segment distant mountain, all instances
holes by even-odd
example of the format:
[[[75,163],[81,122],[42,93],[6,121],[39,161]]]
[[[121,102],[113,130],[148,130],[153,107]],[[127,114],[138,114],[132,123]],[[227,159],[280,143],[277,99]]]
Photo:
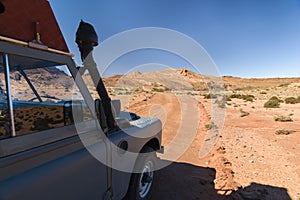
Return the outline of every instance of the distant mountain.
[[[154,83],[162,85],[167,88],[173,90],[206,90],[210,85],[214,85],[217,87],[222,87],[228,90],[234,90],[254,88],[258,88],[275,87],[286,85],[297,82],[300,83],[300,78],[243,78],[228,76],[218,77],[210,77],[201,75],[194,72],[185,68],[177,69],[169,68],[161,71],[140,73],[141,72],[134,72],[124,75],[119,75],[107,78],[104,78],[104,82],[108,87],[133,88],[141,87],[141,86],[154,84]]]
[[[74,85],[74,82],[71,76],[69,76],[63,71],[56,68],[36,68],[38,69],[25,70],[26,75],[34,87],[40,95],[47,96],[57,96],[63,99],[66,95],[70,98],[69,92],[66,91],[71,91]],[[26,100],[31,99],[35,97],[32,90],[23,76],[19,71],[13,71],[10,75],[11,80],[11,84],[13,99]],[[0,87],[5,90],[4,83],[5,83],[4,78],[4,73],[0,73]]]
[[[218,77],[210,77],[199,74],[185,68],[177,69],[168,68],[160,71],[140,73],[141,72],[134,72],[124,75],[117,75],[107,78],[103,78],[105,84],[108,89],[115,87],[122,89],[134,90],[138,88],[142,88],[146,91],[154,90],[153,88],[160,90],[191,90],[196,91],[207,90],[209,86],[213,86],[227,89],[228,90],[239,90],[255,88],[263,88],[285,86],[296,83],[296,84],[300,84],[300,78],[243,78],[228,76]],[[45,95],[55,96],[58,95],[63,96],[69,92],[66,92],[72,90],[74,82],[70,76],[63,71],[56,68],[41,68],[33,70],[26,70],[27,75],[36,89],[38,91]],[[15,95],[15,98],[22,99],[31,98],[33,95],[23,76],[17,71],[11,73],[12,89],[16,91],[22,91]],[[88,74],[83,76],[88,88],[96,94],[95,88]],[[4,74],[0,73],[0,86],[4,88]]]
[[[166,69],[161,71],[155,72],[148,72],[142,73],[138,72],[134,72],[121,76],[116,82],[116,78],[105,78],[104,81],[107,85],[117,87],[131,88],[135,88],[149,85],[153,84],[165,86],[163,87],[174,90],[189,90],[193,88],[193,87],[183,76],[178,73],[176,69]],[[114,84],[111,83],[113,82]]]
[[[231,90],[248,89],[255,88],[259,88],[278,87],[285,86],[289,85],[293,83],[300,83],[300,78],[243,78],[228,76],[223,76],[222,78],[225,84],[227,89]]]

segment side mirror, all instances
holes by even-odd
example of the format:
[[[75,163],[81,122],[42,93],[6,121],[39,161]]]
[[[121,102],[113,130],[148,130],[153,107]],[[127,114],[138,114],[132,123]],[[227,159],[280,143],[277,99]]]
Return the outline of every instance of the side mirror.
[[[74,115],[76,115],[76,121],[78,122],[82,122],[83,120],[83,109],[82,102],[80,101],[76,101],[77,100],[73,101],[65,101],[64,104],[63,108],[64,118],[64,126],[74,124]]]
[[[95,109],[97,118],[102,129],[105,135],[107,135],[108,131],[108,128],[106,116],[104,110],[103,103],[100,99],[96,99],[95,102]]]
[[[115,118],[120,115],[121,107],[121,103],[120,99],[113,99],[112,101],[111,99],[112,107],[112,111]]]

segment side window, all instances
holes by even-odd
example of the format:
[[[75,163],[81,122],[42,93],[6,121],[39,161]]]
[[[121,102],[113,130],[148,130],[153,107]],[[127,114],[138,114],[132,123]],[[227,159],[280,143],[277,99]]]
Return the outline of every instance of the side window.
[[[4,55],[0,54],[0,139],[10,137],[10,126],[11,128],[10,119],[10,115],[9,115],[7,99],[6,94],[6,86],[4,69],[3,56]]]
[[[87,120],[91,119],[89,112],[81,94],[69,72],[67,66],[51,62],[17,56],[13,55],[9,55],[10,76],[11,96],[13,106],[13,110],[15,134],[17,136],[31,133],[55,128],[70,125],[74,123],[73,112],[74,108],[82,114],[81,118],[76,117],[76,119]],[[5,115],[7,108],[7,104],[4,100],[1,104],[1,112],[5,114],[3,118],[8,118]],[[1,126],[0,131],[2,135],[7,134],[5,127],[1,121]],[[4,74],[0,73],[1,84],[2,89]],[[5,97],[5,89],[3,93]]]
[[[20,135],[30,133],[32,132],[45,130],[66,125],[73,123],[71,113],[68,112],[71,108],[66,101],[72,99],[72,89],[73,83],[72,79],[62,68],[60,69],[56,66],[52,66],[50,67],[12,70],[10,75],[11,79],[11,85],[15,122],[15,127],[16,135]]]

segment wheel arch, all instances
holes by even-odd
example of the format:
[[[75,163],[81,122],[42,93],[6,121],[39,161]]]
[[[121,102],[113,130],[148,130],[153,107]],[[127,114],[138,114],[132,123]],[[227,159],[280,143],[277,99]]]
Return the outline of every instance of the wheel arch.
[[[147,153],[154,152],[160,149],[160,143],[158,138],[153,138],[147,142],[142,148],[140,151],[141,154]],[[138,173],[132,173],[130,178],[130,182],[127,189],[127,193],[126,194],[125,199],[136,199],[132,197],[134,189],[133,191],[133,189],[135,184],[134,184],[136,180],[135,180],[138,175]],[[137,166],[139,157],[142,158],[146,155],[139,155],[135,162],[135,167]],[[148,199],[149,197],[148,193],[146,198],[145,196],[145,199]],[[152,155],[155,155],[155,158],[157,158],[155,153]],[[151,190],[150,188],[150,194],[151,192],[152,188]],[[142,199],[144,199],[143,197]]]
[[[157,138],[153,138],[147,142],[142,148],[140,152],[146,152],[144,151],[148,148],[146,147],[149,147],[156,151],[160,149],[160,144],[158,139]]]

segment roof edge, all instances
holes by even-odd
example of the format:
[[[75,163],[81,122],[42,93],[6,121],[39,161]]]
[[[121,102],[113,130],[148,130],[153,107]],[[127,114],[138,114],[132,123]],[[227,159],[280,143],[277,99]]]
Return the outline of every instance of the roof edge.
[[[30,42],[26,42],[19,40],[3,36],[0,35],[0,40],[3,41],[16,44],[21,46],[25,46],[31,48],[38,49],[40,50],[54,53],[64,55],[71,57],[75,57],[73,56],[75,55],[68,52],[66,52],[59,50],[47,47],[47,46],[36,44],[38,45],[30,45]]]

